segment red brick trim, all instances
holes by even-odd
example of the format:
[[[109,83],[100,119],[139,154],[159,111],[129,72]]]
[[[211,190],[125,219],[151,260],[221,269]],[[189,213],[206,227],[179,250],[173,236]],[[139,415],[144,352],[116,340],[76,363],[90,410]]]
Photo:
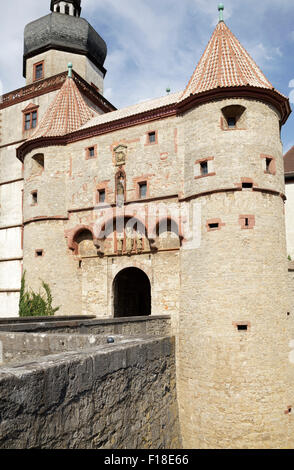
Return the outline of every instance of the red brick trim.
[[[97,158],[97,146],[96,144],[85,148],[86,156],[85,158],[86,160],[93,159]],[[90,149],[94,149],[94,156],[90,156]]]
[[[214,176],[217,174],[214,172],[210,172],[212,173],[207,173],[209,174],[196,176],[195,175],[194,179],[198,179],[205,178],[210,176]]]
[[[158,131],[156,130],[151,130],[146,133],[146,139],[145,146],[153,145],[158,144]],[[149,137],[150,134],[154,134],[153,133],[155,134],[155,140],[154,142],[150,142]]]
[[[239,223],[241,227],[241,229],[253,229],[255,225],[255,216],[253,215],[240,215],[239,218]],[[246,224],[247,222],[247,226]]]
[[[206,227],[208,232],[214,231],[221,230],[222,227],[226,225],[225,222],[224,224],[220,218],[216,218],[214,219],[208,219],[206,222]],[[218,227],[212,228],[209,226],[213,224],[218,224]]]
[[[33,80],[34,82],[37,81],[44,79],[45,71],[45,61],[43,60],[33,64]],[[36,69],[38,65],[42,65],[42,77],[38,78],[36,78]]]
[[[264,170],[264,173],[270,175],[268,174],[275,175],[276,175],[276,158],[271,155],[261,154],[260,157],[262,159],[270,159],[271,161],[269,169],[269,171]]]
[[[74,227],[74,228],[67,230],[65,230],[65,238],[67,238],[67,240],[68,248],[75,252],[74,253],[74,254],[78,254],[78,244],[75,240],[76,238],[81,232],[86,231],[90,231],[93,237],[93,241],[97,240],[96,239],[93,227],[90,225],[79,224]]]
[[[199,164],[207,161],[211,161],[215,159],[215,158],[213,155],[212,157],[208,157],[196,160],[195,163],[195,164]]]
[[[47,78],[10,92],[2,96],[2,103],[0,103],[0,109],[12,106],[17,103],[29,100],[42,95],[50,93],[61,88],[68,74],[67,72],[63,72],[52,77]],[[74,71],[73,72],[73,76],[76,83],[82,93],[101,109],[106,113],[117,109],[115,107],[91,86]]]

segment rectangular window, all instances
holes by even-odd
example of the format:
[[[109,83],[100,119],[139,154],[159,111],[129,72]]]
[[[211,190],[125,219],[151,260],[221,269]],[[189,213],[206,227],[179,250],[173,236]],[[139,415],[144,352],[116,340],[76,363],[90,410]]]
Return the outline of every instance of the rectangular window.
[[[105,189],[100,189],[102,190],[98,190],[98,202],[100,203],[104,203],[106,199],[106,193]]]
[[[97,154],[97,147],[96,145],[94,146],[88,147],[84,150],[86,150],[86,159],[91,159],[96,158]]]
[[[41,62],[36,64],[34,64],[34,79],[35,81],[44,78],[44,61]]]
[[[206,161],[200,163],[200,172],[202,176],[204,176],[208,174],[208,162]]]
[[[42,257],[44,255],[44,251],[42,250],[36,250],[35,252],[35,256],[38,257]]]
[[[146,198],[147,194],[147,182],[140,182],[139,185],[139,195],[140,199],[142,199]]]
[[[149,143],[155,143],[156,141],[156,133],[154,132],[150,132],[149,134],[148,132]]]
[[[34,110],[24,114],[24,130],[26,130],[35,129],[37,126],[37,122],[38,114],[37,110]]]

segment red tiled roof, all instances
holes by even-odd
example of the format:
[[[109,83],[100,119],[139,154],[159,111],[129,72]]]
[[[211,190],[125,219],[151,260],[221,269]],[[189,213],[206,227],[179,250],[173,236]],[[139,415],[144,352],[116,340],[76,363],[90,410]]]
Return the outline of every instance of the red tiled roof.
[[[285,174],[290,173],[294,173],[294,145],[284,156],[284,166]]]
[[[248,53],[224,22],[219,22],[208,44],[206,49],[195,70],[181,98],[181,101],[193,94],[197,94],[221,87],[247,86],[247,85],[269,89],[273,89],[272,85],[267,79]]]
[[[36,139],[40,137],[52,137],[61,136],[76,131],[91,119],[97,115],[97,113],[89,107],[86,103],[73,79],[68,77],[53,101],[50,105],[39,125],[35,133],[31,136],[30,140]]]

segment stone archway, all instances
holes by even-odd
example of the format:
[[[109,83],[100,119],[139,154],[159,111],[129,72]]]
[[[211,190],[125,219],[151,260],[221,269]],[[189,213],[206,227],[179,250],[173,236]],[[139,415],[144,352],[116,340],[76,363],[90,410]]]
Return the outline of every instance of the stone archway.
[[[141,270],[135,267],[130,267],[124,269],[117,274],[113,282],[113,295],[114,317],[116,317],[146,316],[151,314],[151,285],[148,276]]]

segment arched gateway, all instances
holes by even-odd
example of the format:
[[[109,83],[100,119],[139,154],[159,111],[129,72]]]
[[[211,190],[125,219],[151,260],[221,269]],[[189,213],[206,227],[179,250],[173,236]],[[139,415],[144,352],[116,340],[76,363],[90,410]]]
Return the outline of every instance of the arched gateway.
[[[141,270],[137,268],[131,267],[121,270],[116,276],[113,282],[113,284],[114,317],[146,316],[151,314],[151,285],[148,276]]]

